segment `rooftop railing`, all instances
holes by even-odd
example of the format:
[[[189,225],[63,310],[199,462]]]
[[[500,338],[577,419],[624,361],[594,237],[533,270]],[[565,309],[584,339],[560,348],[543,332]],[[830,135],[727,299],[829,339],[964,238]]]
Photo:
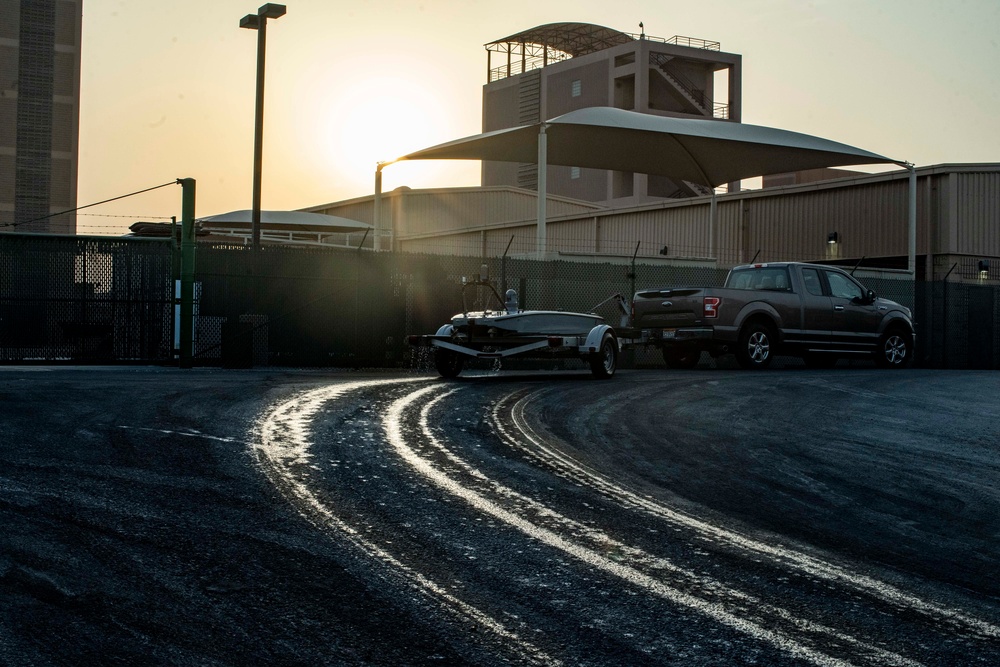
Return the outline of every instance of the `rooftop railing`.
[[[549,64],[571,58],[571,55],[552,49],[547,51],[540,45],[524,43],[516,45],[525,50],[523,57],[520,51],[507,52],[498,48],[491,49],[489,44],[486,50],[499,54],[512,57],[509,63],[488,70],[488,82],[498,81],[511,76],[515,76],[531,70],[542,68]],[[642,34],[624,33],[636,40],[645,40],[660,43],[716,51],[722,50],[720,42],[676,35],[669,38],[663,38]]]

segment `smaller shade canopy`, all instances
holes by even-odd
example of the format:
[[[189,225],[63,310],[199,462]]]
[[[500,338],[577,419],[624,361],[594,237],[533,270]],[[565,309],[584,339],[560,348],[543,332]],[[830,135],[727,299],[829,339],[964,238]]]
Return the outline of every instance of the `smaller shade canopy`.
[[[366,223],[340,217],[301,211],[277,211],[261,210],[261,225],[276,230],[321,233],[348,233],[369,230],[373,227]],[[223,227],[239,229],[250,229],[252,222],[252,210],[239,210],[198,219],[203,225],[211,227]]]
[[[607,107],[592,107],[574,111],[545,122],[548,164],[656,174],[713,187],[751,177],[826,167],[882,163],[904,163],[862,149],[810,135],[761,126],[722,121],[665,117]],[[471,136],[410,153],[399,160],[436,159],[470,159],[532,163],[537,161],[537,140],[541,123]]]

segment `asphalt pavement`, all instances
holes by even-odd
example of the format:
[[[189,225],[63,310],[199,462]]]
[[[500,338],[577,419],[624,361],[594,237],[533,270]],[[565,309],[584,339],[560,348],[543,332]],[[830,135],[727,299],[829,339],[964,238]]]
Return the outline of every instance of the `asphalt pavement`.
[[[585,372],[477,372],[448,383],[426,373],[349,373],[263,369],[237,371],[135,367],[0,367],[0,664],[352,665],[663,664],[700,665],[1000,664],[1000,401],[1000,376],[987,372],[781,369],[757,373],[716,369],[624,371],[604,382]]]

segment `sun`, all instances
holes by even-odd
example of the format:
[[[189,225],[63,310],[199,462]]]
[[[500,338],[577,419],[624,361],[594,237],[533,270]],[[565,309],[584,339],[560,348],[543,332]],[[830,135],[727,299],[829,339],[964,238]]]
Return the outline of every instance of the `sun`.
[[[335,91],[323,118],[319,119],[322,129],[322,149],[334,171],[349,180],[359,179],[370,186],[377,163],[392,160],[409,152],[457,138],[450,126],[453,122],[445,105],[425,87],[404,78],[381,76],[356,80]],[[422,162],[408,164],[405,170],[411,180],[440,170],[434,165]]]

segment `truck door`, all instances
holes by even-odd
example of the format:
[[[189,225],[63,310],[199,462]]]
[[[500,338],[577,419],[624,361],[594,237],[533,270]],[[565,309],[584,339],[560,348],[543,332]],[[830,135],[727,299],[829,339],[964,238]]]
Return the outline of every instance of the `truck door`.
[[[804,289],[801,294],[802,324],[801,340],[803,344],[815,349],[828,349],[833,325],[833,306],[831,302],[831,297],[825,294],[819,270],[814,268],[808,268],[802,267],[801,276]]]
[[[868,349],[876,343],[879,323],[881,316],[874,304],[865,302],[866,290],[849,276],[838,271],[824,270],[830,290],[830,297],[832,305],[832,330],[834,340],[849,349],[859,350]]]

